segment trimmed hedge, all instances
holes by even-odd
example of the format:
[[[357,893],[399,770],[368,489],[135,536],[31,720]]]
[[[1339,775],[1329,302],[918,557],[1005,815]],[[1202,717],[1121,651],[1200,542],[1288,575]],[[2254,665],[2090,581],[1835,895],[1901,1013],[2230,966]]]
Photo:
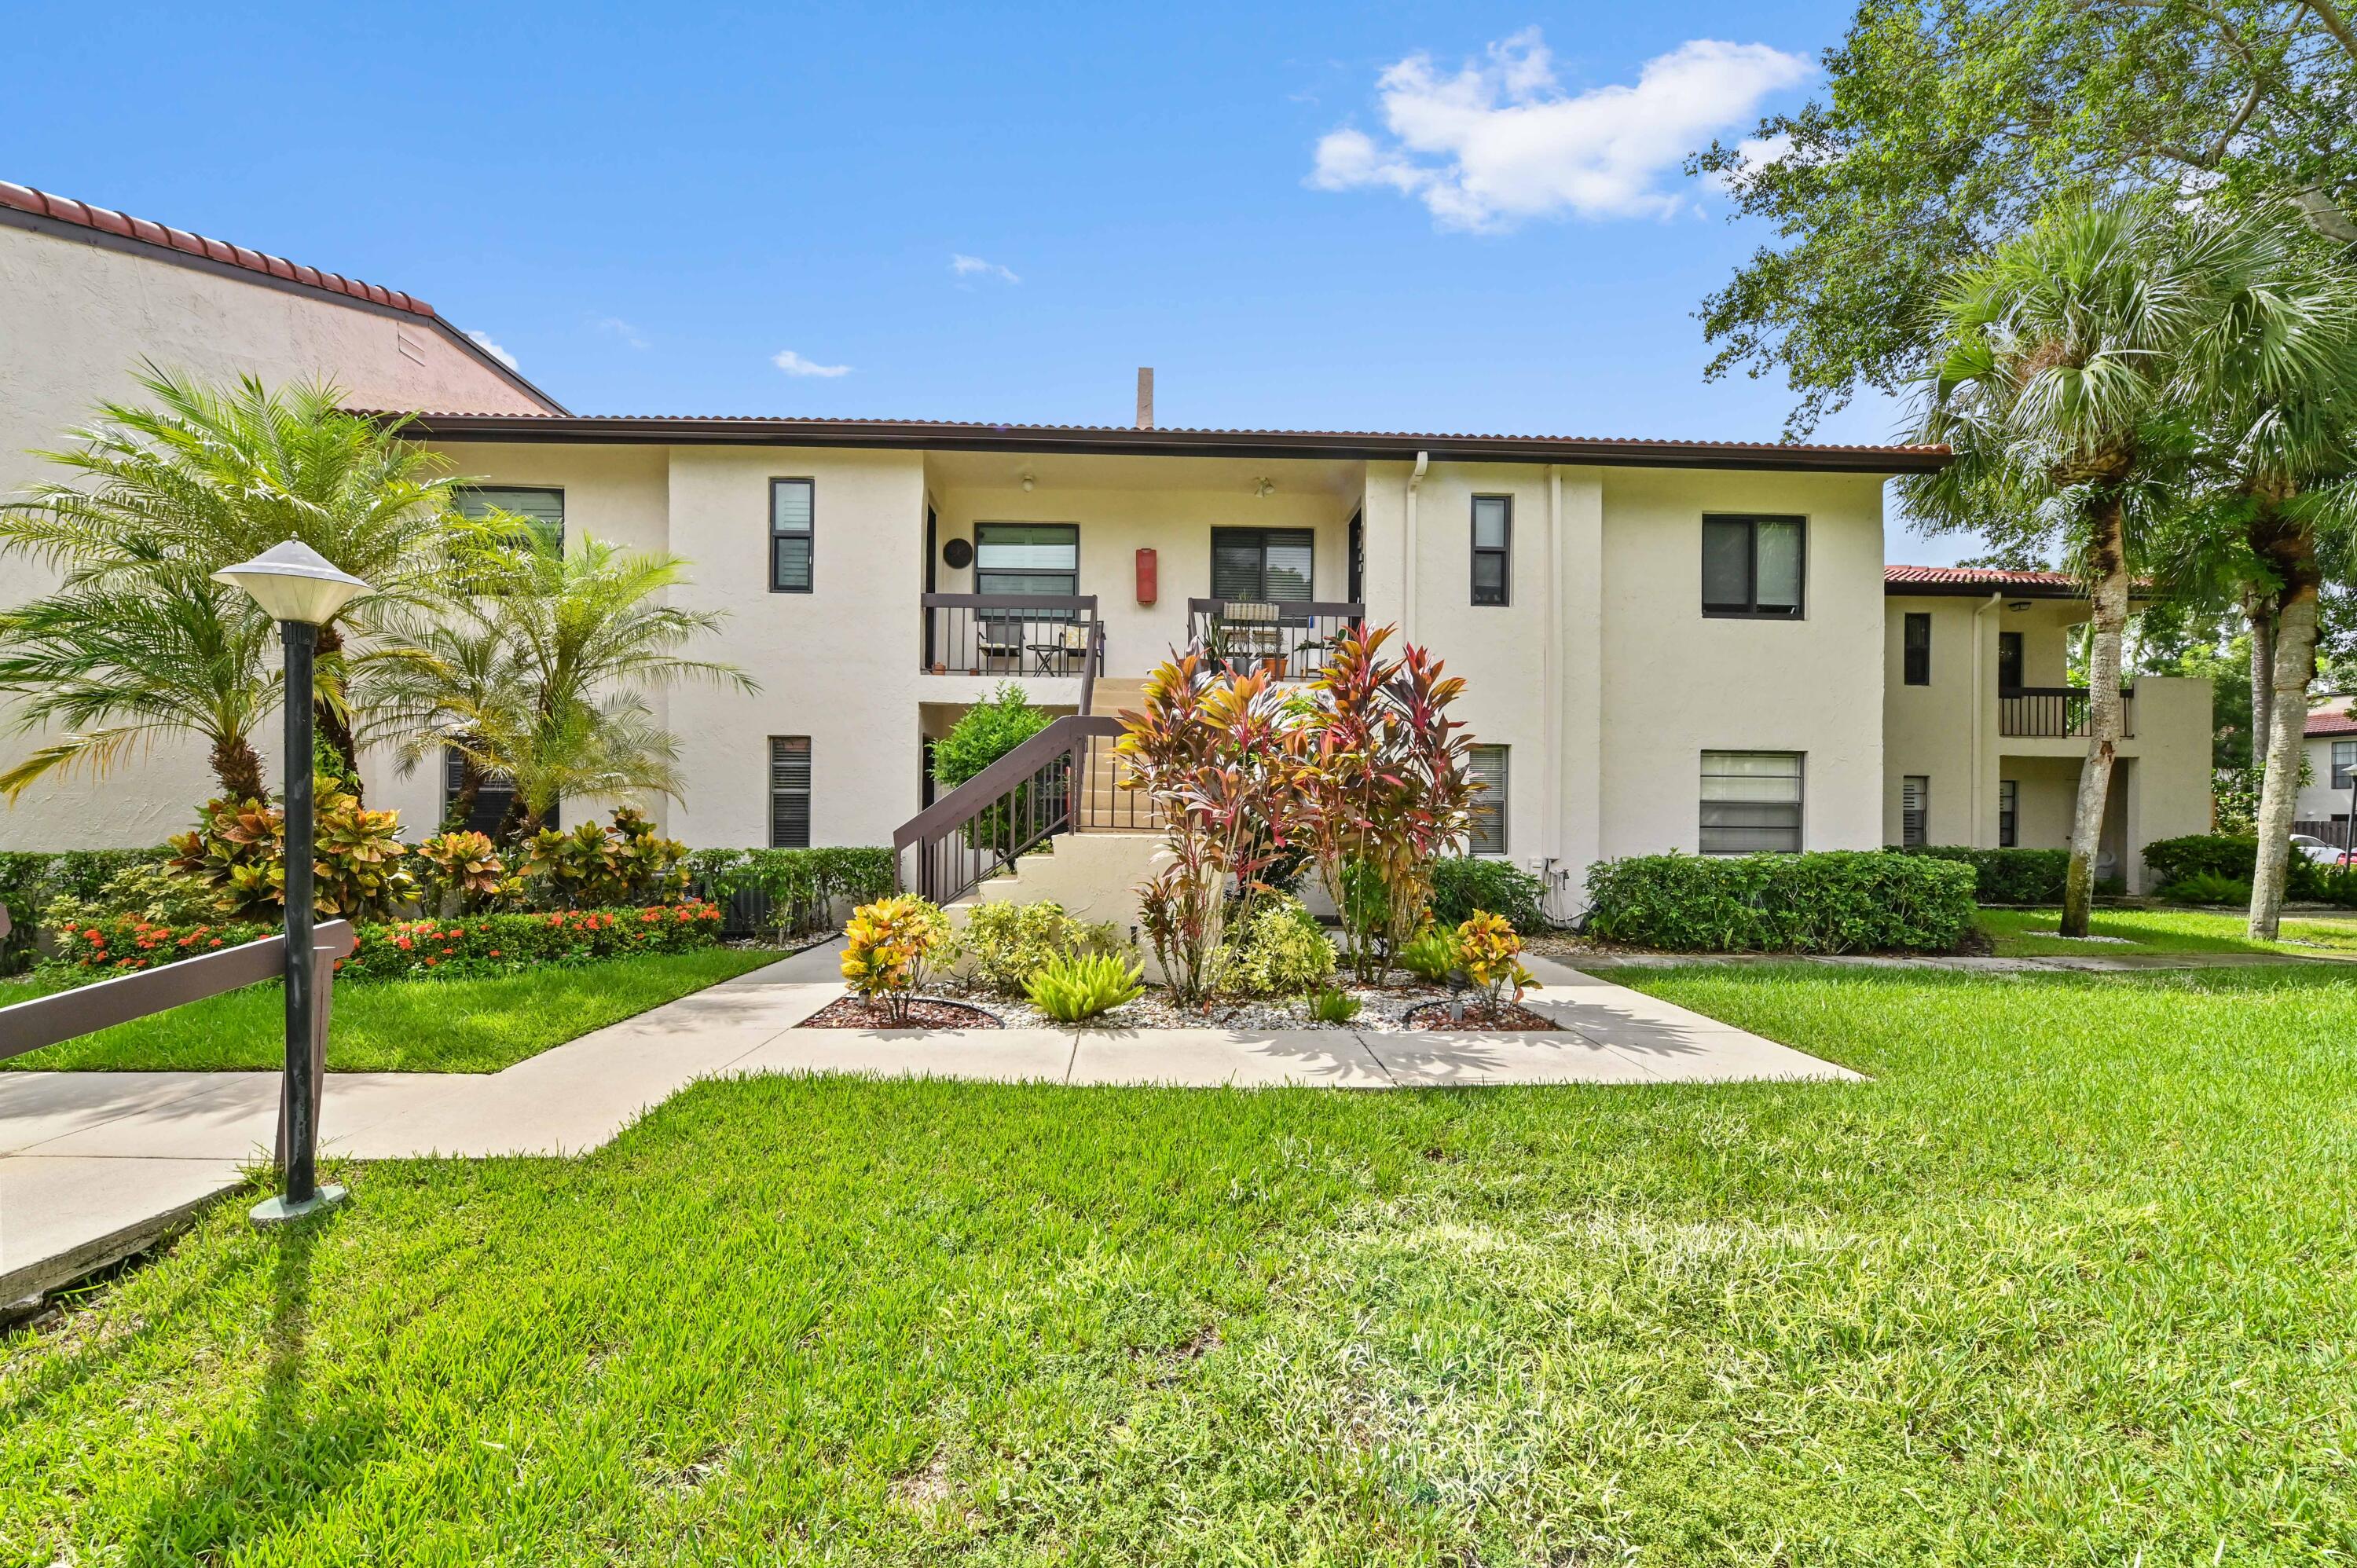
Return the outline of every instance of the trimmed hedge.
[[[747,929],[767,929],[778,934],[808,929],[831,918],[832,907],[840,900],[856,906],[890,895],[895,882],[895,855],[889,848],[829,846],[802,849],[705,849],[692,852],[686,860],[694,890],[701,896],[727,902]]]
[[[1436,921],[1453,927],[1470,918],[1477,909],[1505,917],[1519,931],[1529,933],[1545,929],[1549,924],[1544,907],[1544,886],[1539,877],[1506,861],[1452,855],[1433,863],[1430,911]]]
[[[1878,851],[1836,851],[1721,858],[1674,854],[1600,862],[1588,868],[1587,933],[1605,940],[1674,950],[1826,953],[1953,950],[1974,927],[1975,869],[1940,857],[1891,854]]]
[[[2165,890],[2170,885],[2206,879],[2212,884],[2239,882],[2246,890],[2255,877],[2257,845],[2255,837],[2203,833],[2156,841],[2145,846],[2145,860],[2152,880]],[[2300,901],[2334,898],[2337,883],[2345,882],[2295,850],[2288,861],[2285,896]]]
[[[608,959],[707,947],[717,941],[720,910],[706,901],[645,908],[429,918],[360,925],[353,954],[337,962],[339,978],[348,981],[506,974],[547,965],[574,965]],[[277,934],[280,927],[226,921],[176,927],[129,916],[113,916],[56,931],[57,954],[44,967],[85,983],[155,967]]]
[[[1983,905],[2046,905],[2061,903],[2070,852],[2059,849],[1986,848],[1955,845],[1931,845],[1916,847],[1890,846],[1887,853],[1918,855],[1970,865],[1975,871],[1975,900]]]

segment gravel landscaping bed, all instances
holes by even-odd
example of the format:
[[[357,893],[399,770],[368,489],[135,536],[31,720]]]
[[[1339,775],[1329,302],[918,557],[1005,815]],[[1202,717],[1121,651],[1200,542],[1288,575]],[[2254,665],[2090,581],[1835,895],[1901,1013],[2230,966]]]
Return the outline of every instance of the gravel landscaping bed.
[[[1224,1028],[1242,1031],[1318,1030],[1393,1032],[1461,1026],[1452,1024],[1408,1021],[1410,1014],[1465,995],[1395,970],[1382,987],[1340,986],[1362,1004],[1359,1015],[1347,1025],[1326,1024],[1312,1017],[1306,999],[1221,999],[1206,1009],[1182,1009],[1171,1003],[1162,987],[1150,987],[1146,994],[1082,1026],[1116,1029]],[[1065,1028],[1024,1000],[1012,1000],[954,982],[934,987],[934,993],[986,1011],[1009,1028]],[[1521,1027],[1555,1028],[1553,1023],[1544,1022]]]
[[[996,1014],[969,1004],[920,997],[909,1001],[905,1020],[893,1020],[884,1004],[854,995],[847,995],[833,1001],[796,1026],[805,1028],[880,1029],[891,1028],[946,1029],[962,1028],[993,1028],[1002,1026]]]

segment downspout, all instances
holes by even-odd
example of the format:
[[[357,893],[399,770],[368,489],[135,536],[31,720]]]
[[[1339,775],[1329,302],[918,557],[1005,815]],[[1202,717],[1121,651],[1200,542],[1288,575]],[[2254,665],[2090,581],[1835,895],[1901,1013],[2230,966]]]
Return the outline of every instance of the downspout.
[[[1982,638],[1982,618],[2002,603],[2002,595],[1994,591],[1986,601],[1974,610],[1972,634],[1972,714],[1968,802],[1973,843],[1981,846],[1984,831],[1982,812],[1983,785],[1982,754],[1985,720],[1982,706],[1982,693],[1985,675]]]
[[[1544,872],[1549,895],[1554,894],[1556,867],[1563,855],[1562,814],[1564,808],[1562,729],[1565,641],[1564,609],[1561,559],[1562,486],[1559,467],[1549,464],[1548,527],[1544,562],[1547,585],[1547,618],[1542,650],[1542,685],[1547,812],[1543,851],[1546,857]]]
[[[1428,468],[1428,451],[1418,451],[1408,480],[1404,516],[1404,574],[1402,601],[1402,635],[1404,642],[1414,636],[1416,585],[1418,491]]]

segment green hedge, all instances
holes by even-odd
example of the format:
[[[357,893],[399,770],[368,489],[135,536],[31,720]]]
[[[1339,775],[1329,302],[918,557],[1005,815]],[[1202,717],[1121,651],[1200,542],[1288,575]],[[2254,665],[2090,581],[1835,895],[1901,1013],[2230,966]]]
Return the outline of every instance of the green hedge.
[[[1974,868],[1938,857],[1891,854],[1877,851],[1838,851],[1720,858],[1672,854],[1601,862],[1588,868],[1587,932],[1600,939],[1674,950],[1830,953],[1895,950],[1947,951],[1956,948],[1974,925]]]
[[[1914,847],[1891,846],[1888,853],[1918,855],[1970,865],[1975,872],[1975,901],[1985,905],[2045,905],[2061,902],[2070,852],[2058,849],[1986,848],[1955,845],[1932,845]]]
[[[1523,933],[1543,929],[1549,924],[1544,908],[1544,886],[1539,877],[1506,861],[1455,856],[1437,860],[1432,868],[1431,913],[1437,922],[1454,927],[1472,916],[1477,909],[1503,916]]]
[[[694,852],[687,857],[692,886],[703,897],[736,904],[730,914],[745,916],[745,929],[764,929],[778,932],[804,929],[827,917],[834,903],[861,904],[889,895],[894,886],[894,853],[887,847],[817,847],[803,849],[705,849]]]
[[[2205,833],[2156,841],[2145,846],[2145,860],[2153,882],[2162,886],[2206,878],[2212,883],[2240,882],[2246,889],[2255,877],[2258,841],[2253,837]],[[2348,878],[2337,876],[2295,850],[2289,859],[2286,882],[2286,897],[2298,901],[2332,899]]]
[[[41,911],[57,897],[93,898],[110,878],[128,865],[167,859],[171,852],[163,846],[145,849],[116,849],[51,852],[0,851],[0,904],[9,910],[13,930],[0,945],[0,973],[14,972],[29,962]]]
[[[710,902],[694,902],[652,907],[421,919],[361,925],[353,954],[337,963],[339,978],[347,981],[505,974],[550,964],[570,964],[708,946],[717,940],[721,911]],[[277,926],[229,922],[173,926],[128,916],[111,916],[55,932],[57,953],[44,967],[81,983],[156,967],[278,933]]]

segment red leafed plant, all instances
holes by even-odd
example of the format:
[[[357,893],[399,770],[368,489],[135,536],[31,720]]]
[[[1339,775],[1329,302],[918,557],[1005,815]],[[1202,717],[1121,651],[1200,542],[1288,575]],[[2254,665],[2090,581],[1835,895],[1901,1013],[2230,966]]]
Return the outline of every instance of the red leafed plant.
[[[1447,710],[1464,691],[1463,680],[1443,675],[1444,662],[1418,645],[1407,644],[1396,660],[1383,655],[1395,628],[1340,635],[1313,688],[1318,710],[1297,773],[1293,830],[1315,857],[1321,883],[1342,917],[1345,961],[1361,982],[1379,982],[1393,951],[1421,927],[1430,902],[1432,863],[1465,837],[1470,826],[1474,792],[1482,787],[1466,770],[1470,737]]]
[[[1290,838],[1304,732],[1296,708],[1269,670],[1235,673],[1217,668],[1196,650],[1159,666],[1147,682],[1143,710],[1121,714],[1126,730],[1116,748],[1128,766],[1123,787],[1147,792],[1160,813],[1171,858],[1141,889],[1141,919],[1174,1000],[1187,1005],[1202,1002],[1216,985],[1218,959],[1227,921],[1246,912],[1263,887],[1257,875],[1282,854]],[[1232,908],[1231,891],[1243,895]]]

